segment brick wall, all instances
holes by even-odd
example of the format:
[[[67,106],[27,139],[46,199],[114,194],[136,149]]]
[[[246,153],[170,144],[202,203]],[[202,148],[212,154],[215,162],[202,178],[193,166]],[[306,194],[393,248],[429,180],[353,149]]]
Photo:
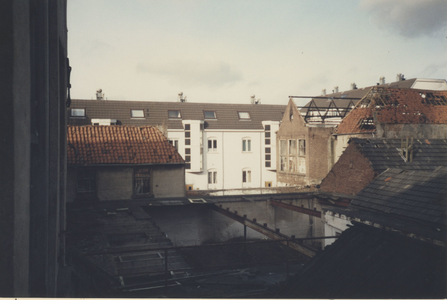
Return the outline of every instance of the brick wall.
[[[330,139],[333,129],[334,128],[314,127],[310,127],[308,134],[308,144],[307,149],[308,155],[307,159],[308,173],[308,180],[309,184],[319,184],[323,178],[327,175],[329,171],[330,152]]]
[[[324,179],[321,184],[321,189],[323,192],[347,195],[355,195],[365,187],[369,183],[373,180],[376,175],[370,164],[369,160],[364,156],[354,144],[349,144],[346,149],[335,164],[332,169]]]

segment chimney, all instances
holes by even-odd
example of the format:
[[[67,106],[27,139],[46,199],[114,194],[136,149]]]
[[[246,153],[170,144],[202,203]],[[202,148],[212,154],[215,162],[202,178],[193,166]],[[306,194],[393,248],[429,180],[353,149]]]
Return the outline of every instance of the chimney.
[[[326,96],[326,89],[323,89],[321,94],[322,96]]]
[[[379,79],[379,84],[381,85],[385,84],[385,77],[383,76],[382,75]]]
[[[102,89],[98,89],[96,92],[96,99],[99,100],[103,100],[104,98],[104,94],[102,93]]]
[[[396,81],[404,81],[405,79],[403,74],[399,73],[396,75]]]
[[[338,93],[339,92],[339,88],[340,87],[336,86],[334,88],[334,93]]]
[[[260,104],[260,99],[255,99],[255,95],[252,95],[251,98],[251,104]]]
[[[183,92],[182,92],[178,93],[179,100],[178,98],[179,102],[186,102],[186,96],[183,96]]]
[[[355,83],[351,83],[351,90],[357,89],[357,87]]]

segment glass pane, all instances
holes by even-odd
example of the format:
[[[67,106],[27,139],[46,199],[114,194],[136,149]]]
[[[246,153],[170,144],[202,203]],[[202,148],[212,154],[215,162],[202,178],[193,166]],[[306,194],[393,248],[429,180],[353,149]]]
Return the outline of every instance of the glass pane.
[[[212,182],[212,172],[208,172],[208,184],[211,184]]]
[[[270,131],[270,125],[265,125],[265,131]]]
[[[296,145],[296,140],[289,140],[289,155],[291,155],[295,156],[297,152]]]
[[[192,152],[190,150],[192,149],[189,148],[185,148],[185,154],[189,154]]]
[[[246,171],[243,171],[242,174],[242,178],[243,176],[242,181],[245,182],[246,182]]]
[[[306,155],[305,142],[305,140],[299,140],[299,155],[302,156]]]
[[[289,157],[289,172],[294,173],[298,172],[297,171],[297,160],[295,159],[298,159],[294,156],[295,157]]]
[[[185,124],[185,130],[190,130],[190,124]]]
[[[212,149],[212,140],[208,140],[208,148],[209,150]]]
[[[287,155],[287,141],[285,140],[280,140],[280,154],[283,155]]]
[[[217,172],[213,172],[213,182],[214,184],[217,183]]]
[[[247,140],[247,147],[248,151],[251,151],[251,140]]]
[[[247,182],[251,182],[251,171],[247,171]]]
[[[280,159],[280,169],[281,171],[285,171],[286,169],[286,158],[285,156],[281,156]]]
[[[217,140],[213,140],[213,147],[216,151],[217,147]]]
[[[305,158],[303,157],[299,157],[299,161],[298,172],[301,173],[306,173],[306,169]]]
[[[271,148],[266,147],[265,149],[265,153],[271,153]]]
[[[242,151],[245,152],[246,150],[246,140],[243,140],[242,143]]]

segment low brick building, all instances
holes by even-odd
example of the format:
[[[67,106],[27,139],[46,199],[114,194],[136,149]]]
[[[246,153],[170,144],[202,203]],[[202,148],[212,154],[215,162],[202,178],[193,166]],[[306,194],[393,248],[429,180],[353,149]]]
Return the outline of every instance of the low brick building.
[[[121,126],[68,126],[68,149],[67,154],[68,164],[67,201],[119,200],[170,197],[185,197],[184,182],[184,161],[177,151],[157,128],[150,126],[143,127]]]

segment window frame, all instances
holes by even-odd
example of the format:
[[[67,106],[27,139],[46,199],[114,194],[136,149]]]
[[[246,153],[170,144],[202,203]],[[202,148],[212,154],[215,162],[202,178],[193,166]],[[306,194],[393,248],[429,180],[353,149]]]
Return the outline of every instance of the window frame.
[[[211,153],[219,151],[218,150],[217,146],[218,148],[217,138],[213,137],[211,137],[207,139],[207,152],[211,152]]]
[[[207,179],[208,181],[208,185],[216,185],[217,183],[217,171],[213,169],[211,169],[207,171],[208,175]]]
[[[252,174],[251,169],[243,169],[242,172],[242,183],[245,184],[251,183],[252,176],[251,176]]]
[[[134,119],[144,119],[145,117],[144,109],[131,109],[130,112],[131,118]],[[142,112],[142,116],[136,116],[135,117],[134,112]]]
[[[242,152],[245,153],[249,153],[253,152],[251,150],[251,138],[247,138],[249,137],[245,138],[242,138]]]

